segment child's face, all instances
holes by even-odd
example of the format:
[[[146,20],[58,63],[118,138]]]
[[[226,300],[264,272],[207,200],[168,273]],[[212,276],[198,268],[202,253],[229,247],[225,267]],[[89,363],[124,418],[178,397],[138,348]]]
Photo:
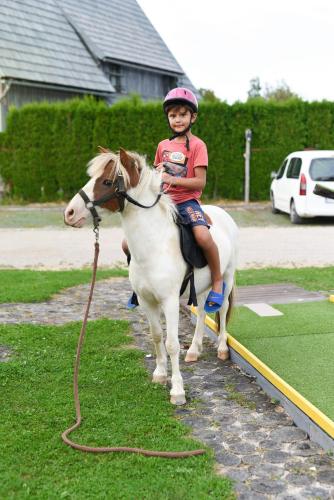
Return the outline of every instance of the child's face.
[[[177,132],[181,133],[189,127],[190,123],[194,123],[196,119],[197,115],[196,113],[191,113],[187,107],[183,106],[178,106],[168,111],[168,117],[169,123],[171,128]]]

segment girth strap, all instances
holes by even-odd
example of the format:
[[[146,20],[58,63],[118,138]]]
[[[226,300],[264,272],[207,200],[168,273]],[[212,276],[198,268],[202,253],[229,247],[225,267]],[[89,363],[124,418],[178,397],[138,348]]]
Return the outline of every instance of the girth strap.
[[[180,293],[180,297],[183,294],[189,282],[190,288],[189,297],[187,305],[192,305],[196,308],[198,306],[195,286],[194,279],[194,268],[189,267],[186,275],[181,286]]]

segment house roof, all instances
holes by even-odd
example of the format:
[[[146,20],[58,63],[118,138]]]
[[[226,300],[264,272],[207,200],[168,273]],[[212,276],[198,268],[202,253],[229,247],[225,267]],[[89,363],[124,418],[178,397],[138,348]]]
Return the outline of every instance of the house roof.
[[[0,4],[0,77],[50,84],[80,89],[94,93],[112,93],[114,89],[106,76],[86,48],[71,25],[67,21],[61,9],[54,0],[9,0]]]
[[[110,60],[142,66],[154,69],[163,73],[180,75],[184,72],[160,36],[135,0],[56,0],[62,7],[68,19],[80,34],[87,45],[95,56],[102,60]]]

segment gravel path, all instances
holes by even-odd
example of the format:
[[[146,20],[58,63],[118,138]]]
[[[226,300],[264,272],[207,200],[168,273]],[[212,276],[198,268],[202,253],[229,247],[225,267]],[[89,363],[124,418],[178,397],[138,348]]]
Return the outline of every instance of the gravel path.
[[[243,500],[334,499],[334,460],[317,445],[309,441],[305,433],[297,428],[281,406],[272,403],[252,378],[245,375],[231,362],[223,363],[217,359],[215,347],[209,338],[205,339],[203,356],[199,362],[190,365],[183,362],[186,350],[190,343],[193,332],[189,319],[189,312],[182,306],[180,323],[181,369],[184,377],[188,404],[184,407],[175,409],[176,416],[191,427],[194,436],[215,450],[217,473],[228,476],[234,480],[238,498]],[[82,319],[84,308],[88,294],[89,285],[81,285],[58,294],[51,300],[44,303],[28,304],[0,304],[0,323],[59,324]],[[151,372],[154,368],[154,359],[146,321],[139,308],[130,313],[124,306],[130,291],[128,280],[123,277],[97,282],[92,306],[91,320],[102,316],[117,319],[126,319],[130,321],[137,345],[146,353],[146,363]],[[10,349],[0,345],[0,361],[10,362]]]
[[[239,269],[274,266],[286,267],[327,266],[333,265],[334,259],[334,225],[321,226],[262,227],[249,227],[240,229]],[[87,228],[77,229],[68,228],[64,229],[0,229],[0,267],[52,269],[61,269],[82,267],[90,264],[92,260],[94,236],[92,230]],[[103,228],[100,232],[101,251],[99,261],[101,266],[108,267],[125,262],[121,249],[121,242],[123,235],[122,228]]]

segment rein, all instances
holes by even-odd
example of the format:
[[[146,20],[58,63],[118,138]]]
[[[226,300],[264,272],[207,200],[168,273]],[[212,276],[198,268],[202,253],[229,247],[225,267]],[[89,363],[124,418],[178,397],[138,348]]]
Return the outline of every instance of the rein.
[[[77,346],[76,357],[74,365],[73,388],[76,413],[76,423],[64,431],[61,436],[62,439],[65,444],[75,449],[86,452],[97,453],[122,452],[140,454],[146,456],[169,458],[185,458],[193,456],[205,454],[207,452],[203,449],[199,449],[190,451],[174,452],[167,452],[150,450],[146,450],[141,448],[123,447],[93,447],[76,443],[68,438],[69,434],[79,427],[82,421],[78,385],[78,380],[81,352],[85,337],[86,331],[86,327],[96,279],[99,251],[99,223],[100,219],[93,205],[92,209],[96,212],[97,218],[94,216],[95,247],[93,269],[89,295],[87,304]],[[86,197],[89,200],[85,193],[83,192]],[[158,202],[156,201],[152,206]]]

